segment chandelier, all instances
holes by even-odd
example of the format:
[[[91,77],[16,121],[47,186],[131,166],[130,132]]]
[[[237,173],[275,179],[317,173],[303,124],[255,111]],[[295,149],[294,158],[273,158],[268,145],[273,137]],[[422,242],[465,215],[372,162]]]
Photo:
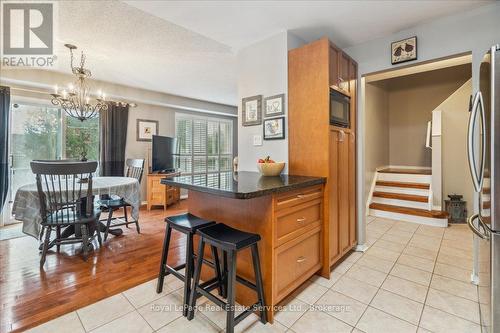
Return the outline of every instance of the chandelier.
[[[68,84],[67,88],[63,88],[60,93],[57,85],[55,86],[51,101],[53,105],[60,106],[65,111],[67,115],[82,121],[96,117],[100,111],[106,111],[108,107],[105,94],[100,91],[94,103],[91,103],[90,94],[90,84],[85,80],[91,77],[91,70],[84,68],[85,62],[85,56],[83,52],[81,53],[80,66],[76,68],[73,64],[74,59],[73,50],[77,49],[76,45],[66,44],[64,45],[70,50],[71,60],[71,69],[76,78],[75,82]]]

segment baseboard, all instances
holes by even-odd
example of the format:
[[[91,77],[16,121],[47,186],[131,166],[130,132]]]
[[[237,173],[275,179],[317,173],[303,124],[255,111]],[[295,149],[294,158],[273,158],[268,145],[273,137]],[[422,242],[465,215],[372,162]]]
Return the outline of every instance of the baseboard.
[[[365,244],[358,244],[354,249],[354,251],[359,252],[366,252],[368,249],[370,247]]]

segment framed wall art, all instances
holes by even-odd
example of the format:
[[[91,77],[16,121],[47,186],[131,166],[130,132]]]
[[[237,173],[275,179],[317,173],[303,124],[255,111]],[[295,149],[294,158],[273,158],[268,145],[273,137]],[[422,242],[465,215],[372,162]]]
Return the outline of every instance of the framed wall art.
[[[242,99],[242,126],[249,126],[260,125],[262,122],[262,95],[258,95],[254,96],[248,97]]]
[[[396,64],[417,59],[417,37],[415,36],[405,39],[391,43],[391,62],[393,65]]]
[[[159,126],[159,122],[154,120],[137,119],[136,128],[136,140],[139,141],[144,141],[148,142],[152,141],[152,136],[154,135],[158,135]]]
[[[273,140],[284,139],[285,137],[285,117],[278,117],[280,118],[264,119],[263,132],[264,136],[264,140]]]
[[[284,97],[285,99],[285,94],[278,94],[280,95],[269,96],[271,97],[266,97],[264,100],[264,117],[273,117],[283,115],[285,115],[285,104]]]

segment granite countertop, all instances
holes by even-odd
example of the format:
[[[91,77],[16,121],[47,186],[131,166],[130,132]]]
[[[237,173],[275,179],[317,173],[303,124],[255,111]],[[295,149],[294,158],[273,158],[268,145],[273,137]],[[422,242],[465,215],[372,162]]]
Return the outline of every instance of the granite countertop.
[[[238,173],[228,172],[224,172],[209,174],[205,174],[190,176],[181,176],[165,178],[161,179],[162,184],[174,186],[191,190],[213,194],[231,198],[242,199],[248,199],[271,194],[283,192],[319,184],[324,184],[327,178],[321,177],[299,176],[283,174],[275,177],[270,177],[262,176],[257,172],[247,172],[243,171]]]

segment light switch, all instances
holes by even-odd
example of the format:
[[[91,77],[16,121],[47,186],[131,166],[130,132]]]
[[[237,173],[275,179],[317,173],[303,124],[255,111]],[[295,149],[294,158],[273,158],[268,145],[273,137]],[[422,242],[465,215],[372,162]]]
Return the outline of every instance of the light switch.
[[[253,145],[256,146],[262,146],[262,135],[254,135],[253,138]]]

